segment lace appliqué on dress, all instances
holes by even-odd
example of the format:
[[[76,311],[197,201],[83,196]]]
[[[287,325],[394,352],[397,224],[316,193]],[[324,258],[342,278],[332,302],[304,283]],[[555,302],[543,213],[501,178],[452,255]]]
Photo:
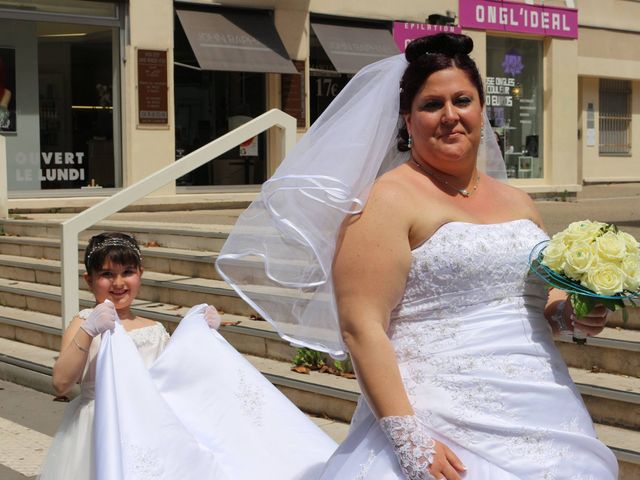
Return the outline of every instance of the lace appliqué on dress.
[[[262,424],[264,401],[262,397],[261,389],[257,386],[252,384],[246,380],[244,372],[238,369],[238,383],[235,395],[239,402],[242,413],[256,426],[260,427]]]
[[[129,335],[138,348],[149,345],[158,345],[161,340],[168,338],[168,334],[161,323],[156,323],[156,324],[132,330],[128,332]]]
[[[163,462],[155,449],[136,444],[132,444],[128,440],[124,440],[122,449],[123,455],[123,465],[125,480],[154,480],[160,477],[163,472]]]
[[[357,476],[353,480],[366,480],[369,471],[375,460],[376,456],[375,452],[372,450],[370,450],[366,462],[360,465],[360,469]]]

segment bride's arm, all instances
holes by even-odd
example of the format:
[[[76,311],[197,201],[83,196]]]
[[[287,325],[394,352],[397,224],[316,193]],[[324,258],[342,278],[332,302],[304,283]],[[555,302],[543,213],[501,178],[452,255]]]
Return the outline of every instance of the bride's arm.
[[[413,411],[404,389],[394,351],[386,333],[391,310],[398,304],[402,297],[411,260],[407,229],[400,215],[391,216],[389,210],[394,200],[374,189],[362,214],[348,219],[344,224],[335,255],[333,272],[335,292],[342,336],[349,350],[360,383],[371,407],[378,417],[393,415],[411,415]]]
[[[381,189],[379,183],[373,188],[363,214],[348,219],[343,227],[336,252],[333,271],[335,292],[342,335],[350,354],[362,391],[376,416],[380,419],[408,421],[407,429],[412,429],[411,423],[420,428],[403,384],[393,347],[386,333],[389,323],[390,311],[401,301],[412,259],[409,241],[410,220],[406,211],[407,204],[400,189],[389,188]],[[446,479],[456,480],[460,478],[456,470],[463,471],[462,462],[445,446],[436,442],[431,473],[444,474]],[[399,451],[406,444],[406,437],[400,435],[391,439],[402,466]],[[425,435],[425,445],[420,446],[426,454],[419,461],[423,464],[433,444]]]

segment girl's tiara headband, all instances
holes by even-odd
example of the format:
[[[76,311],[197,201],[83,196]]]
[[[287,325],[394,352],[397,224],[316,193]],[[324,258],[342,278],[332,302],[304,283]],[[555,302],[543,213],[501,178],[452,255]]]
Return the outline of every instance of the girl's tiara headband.
[[[96,252],[105,248],[110,247],[124,247],[133,251],[137,258],[139,262],[141,262],[142,256],[139,248],[136,244],[129,240],[122,238],[109,238],[101,242],[95,244],[87,254],[86,258],[86,262],[89,263],[92,255]]]

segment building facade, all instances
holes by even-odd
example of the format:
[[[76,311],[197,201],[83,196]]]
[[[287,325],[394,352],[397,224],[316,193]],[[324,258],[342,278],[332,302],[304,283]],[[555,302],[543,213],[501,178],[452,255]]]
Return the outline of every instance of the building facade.
[[[544,2],[512,0],[399,0],[395,2],[327,0],[132,0],[119,2],[72,0],[0,0],[0,134],[6,138],[7,185],[10,198],[52,198],[105,195],[135,182],[271,108],[279,108],[296,117],[301,136],[361,66],[400,52],[409,38],[445,31],[463,32],[474,38],[474,57],[486,82],[487,112],[505,158],[509,182],[533,194],[576,192],[584,182],[640,181],[640,53],[633,47],[640,38],[640,1],[630,0],[548,0]],[[277,142],[268,131],[230,151],[158,192],[166,195],[259,185],[275,170],[282,156]]]

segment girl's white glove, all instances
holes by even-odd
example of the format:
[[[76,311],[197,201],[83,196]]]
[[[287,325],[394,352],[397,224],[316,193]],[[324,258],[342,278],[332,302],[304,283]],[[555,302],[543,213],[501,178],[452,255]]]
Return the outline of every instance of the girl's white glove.
[[[115,323],[117,316],[116,310],[114,304],[107,300],[105,302],[96,306],[90,314],[84,321],[80,327],[82,329],[93,338],[107,330],[113,330],[115,327]]]
[[[221,322],[221,318],[219,314],[215,308],[207,304],[204,314],[205,319],[209,327],[209,328],[217,330],[219,329]]]

